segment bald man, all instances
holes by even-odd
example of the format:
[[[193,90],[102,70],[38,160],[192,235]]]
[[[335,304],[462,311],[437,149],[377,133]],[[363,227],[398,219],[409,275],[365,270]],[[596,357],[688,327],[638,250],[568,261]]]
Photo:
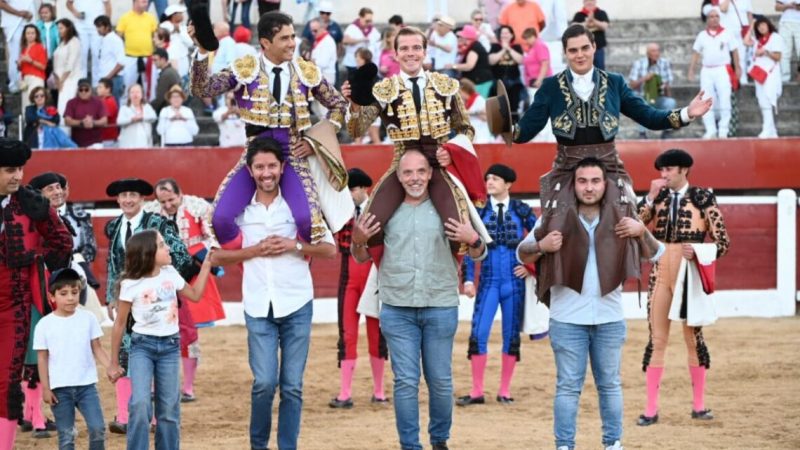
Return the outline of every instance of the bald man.
[[[214,34],[219,41],[219,49],[215,52],[213,61],[211,65],[212,69],[212,73],[217,73],[224,69],[229,67],[232,62],[235,58],[235,47],[236,43],[230,35],[230,27],[228,23],[224,21],[219,21],[213,24],[213,30]]]
[[[670,61],[661,57],[661,49],[657,43],[649,43],[646,47],[646,56],[634,61],[628,79],[628,83],[631,89],[653,106],[659,109],[674,109],[677,103],[671,96],[671,86],[673,79]],[[639,138],[647,139],[646,128],[639,125]],[[663,139],[668,137],[670,130],[663,130],[661,137]]]

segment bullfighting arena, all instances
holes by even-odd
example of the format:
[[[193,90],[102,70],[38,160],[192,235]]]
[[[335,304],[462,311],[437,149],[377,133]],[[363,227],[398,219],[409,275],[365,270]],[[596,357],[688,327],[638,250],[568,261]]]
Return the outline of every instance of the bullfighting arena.
[[[691,390],[680,329],[673,324],[661,397],[660,422],[644,429],[634,424],[645,403],[644,375],[641,371],[641,355],[647,339],[647,326],[644,320],[628,320],[628,336],[622,365],[625,403],[624,444],[627,449],[800,449],[800,351],[800,317],[770,319],[724,318],[704,331],[711,353],[712,368],[708,377],[707,404],[718,418],[707,423],[690,420]],[[549,341],[525,341],[512,388],[516,404],[502,407],[493,400],[499,379],[499,328],[495,324],[487,374],[487,404],[464,408],[456,407],[450,447],[456,449],[552,449],[552,400],[555,388],[555,369]],[[364,338],[359,341],[360,354],[354,385],[354,409],[335,411],[326,405],[339,388],[336,361],[337,325],[315,323],[305,380],[303,420],[299,444],[300,449],[389,449],[398,448],[392,407],[370,405],[371,380]],[[248,449],[249,389],[252,380],[247,362],[246,331],[241,325],[201,329],[202,358],[196,381],[197,402],[182,405],[182,449]],[[588,375],[579,415],[577,443],[579,448],[600,448],[600,426],[595,386]],[[469,322],[460,322],[453,358],[456,395],[467,394],[470,383],[469,366],[466,356]],[[17,449],[55,449],[56,438],[34,440],[29,433],[18,433]],[[106,422],[113,419],[114,401],[112,385],[103,379],[99,384]],[[111,434],[108,449],[125,449],[125,436]],[[76,448],[88,446],[84,423],[78,419],[80,433]],[[427,423],[426,391],[422,389],[423,431]],[[387,394],[391,396],[391,376],[387,369]],[[104,345],[108,348],[110,329],[105,329]],[[273,419],[277,420],[277,397]]]

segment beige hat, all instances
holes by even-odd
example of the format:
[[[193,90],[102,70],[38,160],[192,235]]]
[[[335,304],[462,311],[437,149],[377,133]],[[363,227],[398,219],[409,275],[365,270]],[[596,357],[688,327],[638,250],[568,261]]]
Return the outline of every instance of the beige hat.
[[[174,84],[166,93],[165,95],[165,99],[168,103],[173,93],[179,93],[185,102],[187,95],[179,84]]]
[[[452,17],[448,16],[443,16],[438,19],[438,22],[443,24],[451,29],[453,29],[456,27],[456,23],[454,19]]]

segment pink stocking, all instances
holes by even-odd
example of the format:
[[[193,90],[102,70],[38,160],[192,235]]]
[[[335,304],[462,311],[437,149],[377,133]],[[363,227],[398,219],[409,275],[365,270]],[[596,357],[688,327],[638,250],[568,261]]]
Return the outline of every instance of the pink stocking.
[[[484,380],[485,370],[487,362],[487,354],[483,354],[481,355],[471,355],[470,359],[472,372],[472,389],[469,397],[476,398],[483,396]]]
[[[704,396],[706,377],[706,368],[702,366],[697,367],[689,366],[689,368],[693,390],[693,407],[694,411],[699,412],[705,410]]]
[[[14,448],[15,439],[17,427],[17,420],[9,420],[4,418],[0,418],[0,449],[10,449]]]
[[[338,400],[342,401],[350,399],[352,394],[352,384],[356,362],[355,359],[341,360],[340,379],[341,386],[339,395],[337,397]]]
[[[30,420],[34,429],[37,430],[45,429],[45,420],[42,409],[42,404],[43,392],[41,383],[38,383],[36,387],[32,389],[27,387],[24,388],[25,398],[25,410],[30,412]]]
[[[517,361],[517,356],[506,354],[502,354],[501,381],[500,389],[498,395],[502,397],[511,398],[510,391],[510,386]]]
[[[31,422],[32,418],[32,400],[29,394],[28,382],[24,380],[21,384],[22,391],[24,395],[23,412],[23,420]]]
[[[194,395],[193,386],[198,364],[198,359],[185,357],[186,358],[182,358],[183,364],[183,374],[184,376],[182,392],[185,394],[192,396]]]
[[[116,384],[117,414],[116,418],[117,422],[124,424],[128,424],[128,406],[131,395],[131,381],[129,377],[122,377],[117,380]]]
[[[371,356],[370,359],[370,363],[372,371],[373,381],[373,394],[376,399],[385,399],[384,384],[383,382],[385,362],[383,358]]]
[[[652,418],[658,413],[660,385],[664,370],[664,367],[658,367],[648,366],[646,370],[646,384],[647,402],[644,416]]]

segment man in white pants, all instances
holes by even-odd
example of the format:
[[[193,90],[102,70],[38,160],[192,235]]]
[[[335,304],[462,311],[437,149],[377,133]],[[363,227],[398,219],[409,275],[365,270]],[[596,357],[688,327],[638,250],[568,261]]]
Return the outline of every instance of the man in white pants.
[[[800,0],[776,0],[775,6],[775,10],[781,13],[779,24],[779,34],[783,39],[786,46],[782,54],[781,67],[782,81],[786,82],[790,81],[791,75],[791,68],[790,63],[793,52],[800,59]]]
[[[2,18],[0,18],[0,27],[2,27],[4,35],[6,39],[6,51],[8,67],[12,67],[20,58],[22,32],[25,25],[34,23],[33,19],[36,11],[35,7],[34,0],[0,0],[0,10],[2,10]],[[19,70],[8,70],[9,91],[13,93],[19,91],[21,78]]]
[[[707,12],[707,29],[699,32],[693,45],[693,53],[688,72],[688,78],[691,83],[695,80],[695,69],[698,62],[702,57],[702,67],[700,75],[701,90],[706,98],[711,97],[713,101],[713,114],[704,114],[703,119],[705,130],[704,139],[710,139],[718,137],[723,139],[728,137],[729,125],[731,117],[731,98],[732,86],[727,66],[733,64],[735,75],[738,79],[741,73],[738,63],[738,52],[735,47],[736,43],[730,31],[720,27],[720,9],[714,6]],[[716,116],[719,116],[719,125],[717,125]]]
[[[545,15],[545,19],[546,24],[539,34],[539,38],[543,40],[549,49],[551,60],[551,68],[554,74],[558,73],[565,69],[566,65],[563,58],[564,52],[561,37],[568,25],[568,20],[565,3],[561,0],[540,0],[538,2]]]
[[[82,78],[89,77],[86,69],[91,69],[91,75],[92,85],[96,87],[100,78],[104,76],[100,71],[99,53],[102,41],[102,38],[95,27],[94,22],[97,17],[104,15],[110,18],[112,17],[111,3],[110,0],[67,0],[66,4],[67,8],[75,18],[75,27],[81,42],[81,60]],[[89,57],[91,51],[91,66],[89,66]]]
[[[750,25],[753,21],[753,8],[751,0],[721,0],[718,6],[720,9],[720,23],[723,28],[729,31],[735,40],[736,44],[732,48],[736,48],[738,55],[738,64],[741,69],[740,78],[741,85],[747,84],[747,67],[750,60],[747,56],[746,47],[744,46],[743,37],[741,33],[742,28]]]

